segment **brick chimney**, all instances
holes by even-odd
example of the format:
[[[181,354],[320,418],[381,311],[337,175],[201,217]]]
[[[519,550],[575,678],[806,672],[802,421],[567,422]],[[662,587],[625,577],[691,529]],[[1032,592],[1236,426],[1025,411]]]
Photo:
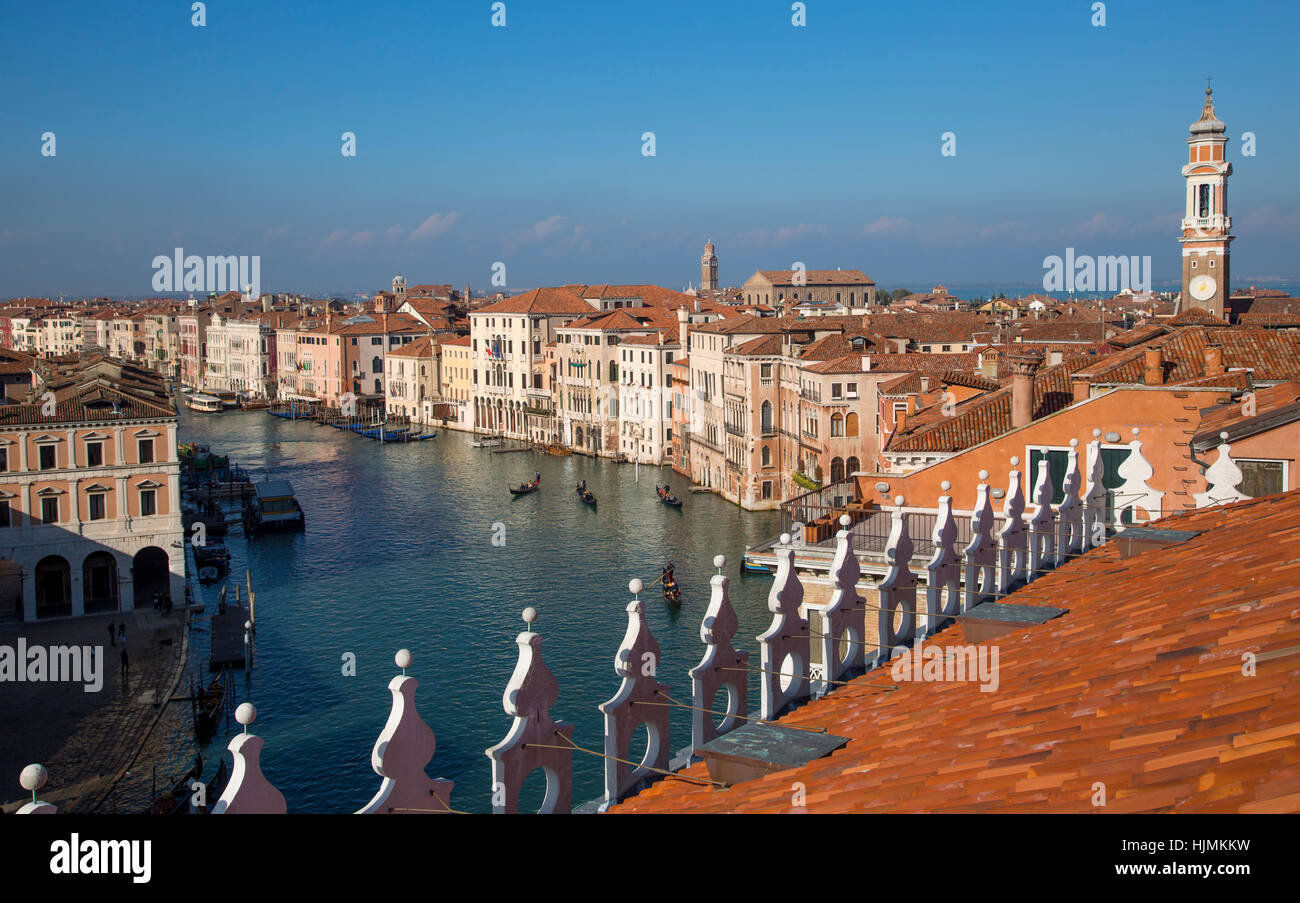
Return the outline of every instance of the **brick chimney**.
[[[1032,422],[1034,406],[1034,379],[1036,373],[1042,365],[1044,358],[1041,352],[1018,352],[1006,354],[1007,360],[1012,377],[1012,394],[1011,411],[1013,428],[1021,428]]]
[[[1163,357],[1161,347],[1149,347],[1144,350],[1144,371],[1143,380],[1145,385],[1151,386],[1164,385],[1164,378]]]
[[[987,351],[980,357],[980,374],[982,378],[992,380],[997,380],[999,376],[999,369],[998,360],[996,356]]]
[[[1206,346],[1204,350],[1205,372],[1205,376],[1212,376],[1221,375],[1226,372],[1222,359],[1222,348],[1215,346]]]
[[[1090,396],[1090,380],[1087,376],[1079,375],[1074,375],[1071,379],[1074,402],[1086,401]]]

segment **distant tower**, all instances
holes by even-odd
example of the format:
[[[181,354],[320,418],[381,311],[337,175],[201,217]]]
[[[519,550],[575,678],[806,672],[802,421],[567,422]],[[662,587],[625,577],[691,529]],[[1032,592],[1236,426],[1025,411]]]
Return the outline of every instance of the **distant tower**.
[[[704,253],[701,260],[701,290],[716,290],[718,286],[718,259],[715,253],[715,248],[712,242],[708,241],[705,246]]]
[[[1185,216],[1182,221],[1182,298],[1184,305],[1204,310],[1218,317],[1223,317],[1229,290],[1229,251],[1231,219],[1226,212],[1226,180],[1232,173],[1232,166],[1226,159],[1226,126],[1216,118],[1212,101],[1212,89],[1207,86],[1205,102],[1201,116],[1190,128],[1189,144],[1189,162],[1182,169],[1186,184]]]
[[[406,302],[406,295],[407,291],[406,282],[403,276],[399,273],[392,279],[392,292],[396,299],[396,305],[399,306]]]

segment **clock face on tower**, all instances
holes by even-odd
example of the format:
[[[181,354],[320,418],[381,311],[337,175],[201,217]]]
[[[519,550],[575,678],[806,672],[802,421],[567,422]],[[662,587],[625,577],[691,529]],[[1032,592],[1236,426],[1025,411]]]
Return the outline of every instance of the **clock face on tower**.
[[[1216,280],[1212,277],[1207,275],[1199,275],[1191,280],[1189,284],[1189,291],[1193,298],[1199,301],[1206,301],[1214,296],[1217,288]]]

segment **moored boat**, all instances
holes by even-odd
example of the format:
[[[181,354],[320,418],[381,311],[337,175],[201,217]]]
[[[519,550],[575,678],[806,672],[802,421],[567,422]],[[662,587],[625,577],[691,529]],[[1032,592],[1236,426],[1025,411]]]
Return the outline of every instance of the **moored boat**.
[[[742,558],[741,563],[741,572],[745,573],[770,575],[776,572],[770,565],[761,564],[752,562],[747,558]]]
[[[254,484],[254,497],[250,499],[242,514],[246,533],[255,533],[261,530],[303,529],[305,525],[305,514],[294,496],[291,484],[284,480],[270,480]]]

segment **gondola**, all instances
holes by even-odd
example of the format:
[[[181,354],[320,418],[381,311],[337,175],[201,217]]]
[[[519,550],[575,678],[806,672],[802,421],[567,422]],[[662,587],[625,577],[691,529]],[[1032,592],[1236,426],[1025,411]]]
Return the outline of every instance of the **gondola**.
[[[745,573],[770,575],[775,573],[774,569],[769,565],[753,563],[747,558],[742,558],[741,565],[741,572]]]
[[[656,492],[662,503],[671,507],[682,508],[682,501],[670,492],[668,485],[660,487],[656,484]]]
[[[593,493],[586,489],[586,483],[585,480],[578,483],[574,489],[581,501],[593,507],[597,507],[597,500]]]
[[[535,479],[531,482],[522,484],[518,487],[509,487],[509,491],[514,495],[521,495],[533,492],[540,488],[541,479],[540,478],[540,472],[535,474]]]
[[[220,725],[221,717],[225,702],[226,690],[224,675],[214,679],[205,690],[200,693],[196,702],[196,729],[199,734],[205,736],[211,736]]]
[[[671,606],[680,606],[682,599],[681,590],[675,579],[674,572],[674,567],[671,562],[664,568],[661,579],[663,588],[664,601]]]

